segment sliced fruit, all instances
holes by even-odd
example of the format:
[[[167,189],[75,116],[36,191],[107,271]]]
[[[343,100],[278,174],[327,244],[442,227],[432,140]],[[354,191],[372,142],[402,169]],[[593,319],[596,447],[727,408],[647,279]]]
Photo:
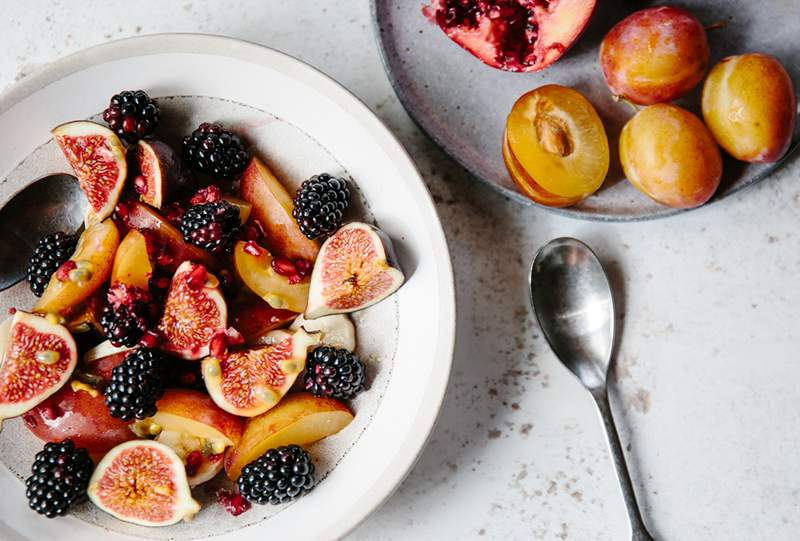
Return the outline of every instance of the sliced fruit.
[[[708,127],[720,145],[734,158],[749,162],[773,163],[784,156],[791,143],[797,116],[797,100],[792,80],[783,65],[773,57],[760,52],[723,58],[711,71],[704,85],[702,99],[703,116]]]
[[[201,248],[185,242],[180,231],[152,209],[146,205],[133,201],[125,204],[122,210],[124,220],[128,227],[136,229],[143,233],[148,242],[148,249],[155,264],[166,271],[173,272],[184,261],[191,261],[205,265],[209,269],[216,270],[220,268],[220,261]]]
[[[192,498],[182,460],[174,451],[162,443],[138,440],[120,444],[107,453],[97,466],[89,482],[88,497],[100,509],[123,521],[146,526],[164,526],[191,519],[200,509],[200,504]]]
[[[244,223],[248,220],[252,211],[252,204],[247,201],[238,197],[228,195],[224,195],[222,199],[237,207],[239,210],[239,214],[241,222]]]
[[[209,354],[212,338],[219,333],[225,333],[227,325],[227,310],[225,301],[219,289],[219,282],[215,276],[207,272],[203,266],[187,261],[179,266],[174,275],[164,306],[164,311],[158,326],[158,331],[162,339],[161,348],[188,360],[201,359]]]
[[[297,313],[287,310],[273,308],[266,301],[254,296],[249,296],[235,302],[231,307],[231,326],[241,333],[247,343],[268,332],[282,327],[288,324],[297,317]]]
[[[86,301],[82,305],[78,307],[70,317],[66,324],[67,328],[73,333],[82,333],[94,330],[101,331],[100,321],[101,315],[105,300],[105,296],[102,290],[98,290]]]
[[[136,148],[133,152],[135,158],[138,174],[134,180],[134,187],[139,196],[141,201],[159,209],[165,204],[180,196],[188,194],[194,187],[194,179],[177,154],[165,143],[155,140],[140,140]]]
[[[669,104],[656,104],[642,109],[625,125],[621,133],[619,144],[620,159],[626,176],[635,187],[657,202],[675,208],[692,208],[703,204],[711,198],[719,186],[723,168],[720,151],[712,135],[700,119],[685,109]]]
[[[295,331],[301,328],[311,333],[320,332],[320,345],[345,349],[352,352],[356,350],[356,334],[355,327],[349,316],[345,314],[337,314],[321,317],[311,320],[306,320],[301,313],[293,322],[289,329]]]
[[[0,421],[23,414],[54,394],[70,377],[77,363],[77,345],[66,327],[52,322],[47,319],[18,310],[0,329],[6,333],[1,342],[3,346],[2,359],[0,366]]]
[[[307,352],[309,347],[318,343],[319,335],[310,335],[302,329],[292,334],[287,332],[273,331],[282,334],[280,341],[270,346],[251,348],[230,352],[220,358],[212,356],[203,360],[202,367],[203,377],[210,396],[219,407],[228,412],[245,417],[252,417],[268,410],[278,403],[291,387],[299,373],[304,369]]]
[[[591,103],[580,93],[574,89],[557,85],[545,85],[523,95],[515,103],[507,119],[504,146],[504,158],[512,178],[524,193],[538,203],[553,206],[566,206],[584,199],[600,188],[606,176],[609,166],[609,143],[602,121]]]
[[[122,363],[124,359],[133,348],[127,347],[118,347],[113,345],[110,341],[106,340],[85,353],[83,358],[84,364],[84,368],[88,373],[101,377],[105,382],[110,381],[113,369],[117,366]]]
[[[370,225],[362,223],[350,223],[341,228],[323,244],[319,257],[313,271],[309,292],[308,305],[304,314],[306,319],[315,319],[326,315],[351,312],[368,307],[384,299],[396,291],[404,281],[404,275],[393,263],[394,257],[390,241],[381,231]]]
[[[237,444],[243,431],[243,420],[220,409],[206,393],[187,389],[169,389],[157,403],[158,412],[153,417],[137,422],[135,430],[143,434],[157,433],[156,440],[170,446],[185,463],[190,486],[196,486],[211,479],[222,469],[223,455],[226,449]]]
[[[241,438],[237,445],[228,450],[225,456],[225,471],[230,479],[236,480],[240,474],[243,467],[263,454],[269,449],[292,444],[301,446],[315,442],[340,431],[352,421],[353,415],[346,405],[334,399],[328,398],[316,398],[309,393],[303,392],[288,395],[276,406],[267,412],[248,420]]]
[[[534,2],[526,0],[433,0],[430,6],[423,7],[423,13],[441,28],[449,38],[483,62],[495,68],[517,72],[534,72],[542,70],[559,59],[573,44],[585,29],[595,9],[596,0],[552,0],[545,2]]]
[[[89,211],[86,221],[87,225],[99,223],[111,215],[118,201],[127,176],[127,165],[124,146],[115,133],[103,126],[90,121],[74,121],[57,126],[52,131],[54,138],[72,167],[89,202]]]
[[[109,219],[87,228],[80,237],[75,252],[72,257],[53,274],[42,296],[34,306],[33,312],[43,314],[52,313],[67,317],[103,285],[111,273],[115,253],[119,244],[119,233],[113,221]]]
[[[258,220],[265,229],[264,242],[271,253],[294,260],[303,259],[314,262],[320,247],[317,242],[309,239],[301,232],[292,215],[294,207],[292,198],[285,188],[266,165],[258,157],[253,157],[243,173],[240,188],[241,196],[252,205],[251,218]]]
[[[709,64],[710,51],[704,26],[691,12],[683,8],[672,6],[656,6],[635,12],[616,24],[603,39],[600,49],[600,64],[608,86],[614,94],[637,104],[646,105],[672,101],[688,93],[703,79]]]
[[[110,416],[102,394],[99,390],[78,381],[73,380],[49,398],[23,415],[24,424],[33,434],[44,441],[57,442],[68,438],[73,440],[77,447],[85,447],[96,461],[112,448],[121,443],[135,439],[135,434],[128,428],[128,423]]]
[[[111,284],[124,284],[128,286],[133,286],[145,291],[149,290],[149,283],[153,270],[148,253],[146,238],[137,229],[131,229],[123,239],[118,248],[115,256],[111,274]]]
[[[274,259],[270,252],[252,242],[238,241],[234,249],[234,267],[239,277],[248,288],[274,308],[291,311],[297,313],[302,312],[306,307],[309,291],[309,279],[301,279],[298,283],[290,276],[279,274],[273,265]]]

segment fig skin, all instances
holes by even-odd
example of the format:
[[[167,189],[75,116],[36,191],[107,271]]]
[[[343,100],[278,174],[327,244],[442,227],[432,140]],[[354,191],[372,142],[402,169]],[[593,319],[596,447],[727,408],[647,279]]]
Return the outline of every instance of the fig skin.
[[[196,187],[196,182],[194,177],[179,155],[168,145],[158,140],[140,140],[136,146],[130,150],[134,159],[136,175],[134,179],[134,187],[139,195],[140,200],[158,209],[171,202],[191,194]],[[144,187],[138,184],[144,182]]]

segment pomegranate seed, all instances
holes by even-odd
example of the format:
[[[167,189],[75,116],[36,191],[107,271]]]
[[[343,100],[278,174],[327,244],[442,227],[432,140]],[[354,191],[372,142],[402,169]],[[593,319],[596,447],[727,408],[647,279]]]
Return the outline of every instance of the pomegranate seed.
[[[32,429],[36,428],[38,426],[38,422],[35,417],[31,414],[25,414],[23,417],[24,424],[25,424],[27,428]]]
[[[197,191],[194,196],[190,200],[190,204],[195,205],[217,201],[221,199],[221,191],[219,187],[215,185],[210,185]]]
[[[220,358],[226,354],[227,348],[227,343],[226,338],[224,333],[219,333],[212,337],[209,347],[211,355],[215,357]]]
[[[257,257],[261,254],[261,248],[254,242],[251,240],[246,242],[243,250],[248,254]]]
[[[226,345],[239,345],[244,343],[244,338],[242,334],[238,330],[233,327],[228,327],[225,333],[226,341]]]
[[[166,276],[161,276],[153,279],[152,284],[153,287],[160,290],[165,290],[169,287],[170,283],[170,278]]]
[[[298,273],[301,277],[305,277],[309,275],[313,269],[313,265],[310,261],[303,259],[295,259],[294,263]]]
[[[160,340],[159,335],[152,331],[147,331],[145,332],[140,340],[140,344],[144,347],[151,348],[155,348],[158,344]]]
[[[295,285],[301,282],[303,278],[298,274],[295,274],[288,277],[288,283],[291,285]]]
[[[16,313],[17,309],[14,307],[10,307],[8,310],[8,314],[10,315],[14,315]]]
[[[203,461],[203,457],[201,451],[193,451],[187,455],[185,467],[187,475],[191,477],[196,474]]]
[[[133,133],[136,129],[136,122],[135,118],[131,116],[128,116],[124,118],[122,126],[123,126],[123,131],[127,133]]]
[[[219,453],[217,454],[212,454],[207,457],[207,460],[212,463],[215,463],[219,461],[224,457],[225,453]]]
[[[272,267],[275,272],[279,275],[289,277],[297,275],[298,271],[293,262],[288,259],[284,258],[276,258],[272,260]]]
[[[197,265],[190,271],[186,280],[188,285],[191,289],[197,290],[203,288],[206,282],[208,274],[207,271],[203,265]]]
[[[59,281],[64,282],[69,281],[69,272],[77,268],[76,262],[72,260],[68,260],[60,266],[56,272],[56,276]]]
[[[137,175],[134,179],[134,186],[135,190],[138,194],[142,194],[146,193],[147,188],[147,184],[145,178],[141,175]]]
[[[118,204],[115,209],[114,213],[115,217],[123,222],[127,223],[130,212],[128,204],[123,202]]]
[[[218,502],[233,516],[238,516],[251,508],[251,504],[239,494],[225,489],[220,489],[217,493]]]

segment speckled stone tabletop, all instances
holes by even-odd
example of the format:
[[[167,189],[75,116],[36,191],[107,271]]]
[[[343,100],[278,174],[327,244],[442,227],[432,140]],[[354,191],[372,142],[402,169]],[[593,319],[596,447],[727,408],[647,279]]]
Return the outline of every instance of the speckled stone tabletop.
[[[223,34],[269,45],[296,56],[322,69],[361,97],[400,138],[415,159],[436,202],[449,241],[456,277],[459,308],[456,356],[448,396],[437,427],[416,468],[392,498],[349,536],[353,540],[490,539],[623,540],[626,536],[625,516],[591,399],[549,351],[527,308],[526,269],[535,250],[553,237],[571,234],[593,245],[607,264],[624,310],[620,351],[612,381],[612,398],[646,520],[657,540],[795,540],[800,530],[800,394],[795,383],[800,376],[798,308],[800,296],[800,161],[796,158],[776,176],[715,206],[664,220],[633,224],[604,224],[575,221],[516,204],[473,181],[417,130],[395,97],[382,68],[371,28],[368,2],[321,0],[164,2],[153,0],[123,3],[30,0],[4,3],[0,31],[0,88],[12,83],[41,65],[95,43],[140,34],[178,31]]]

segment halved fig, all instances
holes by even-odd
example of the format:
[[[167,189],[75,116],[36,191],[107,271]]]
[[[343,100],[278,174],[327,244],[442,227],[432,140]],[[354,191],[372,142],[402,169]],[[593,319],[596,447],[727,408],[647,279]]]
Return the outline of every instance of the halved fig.
[[[125,236],[119,246],[115,256],[111,274],[111,285],[122,284],[146,291],[149,289],[149,283],[153,273],[153,268],[149,256],[145,237],[137,229],[131,229]]]
[[[90,226],[81,234],[74,254],[52,276],[43,294],[33,308],[33,312],[41,314],[53,313],[66,317],[70,315],[105,283],[111,272],[115,253],[119,244],[119,233],[113,221],[109,219]]]
[[[186,261],[176,271],[164,304],[164,311],[158,326],[158,332],[162,339],[161,348],[188,360],[201,359],[209,354],[212,340],[216,335],[225,333],[227,325],[227,309],[225,301],[219,289],[219,281],[214,275],[207,272],[204,266]]]
[[[86,448],[95,461],[99,460],[104,454],[117,445],[136,438],[126,422],[110,416],[102,393],[89,385],[73,380],[43,402],[23,415],[24,424],[33,434],[44,441],[55,442],[72,439],[76,446]]]
[[[134,188],[139,195],[141,201],[159,209],[165,204],[181,196],[186,195],[194,188],[194,179],[177,154],[165,143],[155,140],[140,140],[137,146],[132,152],[135,159],[138,174],[134,179]]]
[[[234,249],[234,267],[238,276],[248,288],[274,308],[300,313],[306,308],[309,291],[309,279],[283,275],[276,271],[275,260],[270,252],[252,242],[238,241]]]
[[[151,256],[152,261],[161,269],[172,272],[184,261],[190,261],[201,263],[209,269],[216,270],[220,268],[220,261],[204,250],[184,241],[181,232],[147,205],[133,201],[120,205],[119,212],[126,225],[141,232],[148,241],[148,252]]]
[[[332,314],[353,312],[375,304],[395,292],[404,282],[404,274],[392,263],[395,259],[389,239],[378,229],[370,225],[362,223],[351,223],[342,227],[323,244],[312,274],[308,302],[304,316],[309,320]]]
[[[137,440],[120,444],[107,453],[97,466],[89,482],[88,493],[89,499],[100,509],[123,521],[146,526],[165,526],[190,519],[200,510],[200,504],[192,498],[183,464],[180,458],[170,447],[155,441]]]
[[[72,336],[66,327],[35,315],[18,311],[0,326],[0,346],[2,346],[2,361],[0,365],[0,422],[5,419],[21,415],[42,402],[59,390],[70,377],[77,363],[77,347]]]
[[[112,214],[121,194],[127,175],[127,164],[124,146],[115,133],[106,127],[90,121],[73,121],[58,126],[52,130],[54,138],[72,167],[89,204],[89,209],[86,220],[88,226],[102,221]]]
[[[282,327],[291,322],[297,317],[297,313],[287,310],[273,308],[266,301],[254,296],[248,296],[234,302],[230,309],[231,314],[230,321],[232,326],[241,333],[245,342],[249,342],[268,332]]]
[[[152,417],[135,423],[134,430],[143,435],[157,434],[155,440],[169,446],[180,456],[185,465],[190,486],[196,486],[213,478],[222,469],[225,450],[237,444],[243,431],[243,419],[220,409],[205,392],[185,389],[168,389],[157,404],[158,412]]]
[[[316,397],[306,392],[289,394],[276,406],[265,413],[247,420],[242,436],[238,443],[227,451],[225,458],[225,469],[229,479],[236,480],[245,465],[261,456],[269,449],[292,444],[304,446],[334,434],[346,427],[353,420],[353,414],[345,404],[332,398]]]
[[[439,26],[449,38],[483,62],[495,68],[517,72],[533,72],[540,71],[559,59],[575,42],[587,26],[595,8],[597,0],[556,0],[544,1],[522,0],[433,0],[430,6],[423,7],[423,14]]]
[[[294,320],[289,329],[293,331],[302,328],[308,332],[320,332],[320,345],[344,349],[353,352],[356,347],[356,334],[355,327],[348,314],[335,314],[321,317],[311,320],[306,320],[302,314]]]
[[[319,335],[310,335],[301,329],[293,334],[281,331],[272,331],[273,334],[281,334],[280,339],[272,345],[229,352],[220,358],[212,356],[202,360],[202,373],[209,394],[216,404],[224,410],[239,416],[252,417],[268,410],[278,403],[291,387],[299,373],[304,369],[307,352],[309,347],[318,343]]]

